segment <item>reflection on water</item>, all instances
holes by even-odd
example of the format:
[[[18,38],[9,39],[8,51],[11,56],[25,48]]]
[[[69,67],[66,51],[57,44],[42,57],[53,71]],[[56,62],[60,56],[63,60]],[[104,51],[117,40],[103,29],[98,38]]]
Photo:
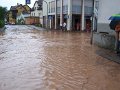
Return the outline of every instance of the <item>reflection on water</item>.
[[[10,26],[6,31],[6,35],[2,37],[0,35],[0,90],[120,90],[120,85],[119,87],[120,79],[120,65],[107,60],[95,54],[95,51],[98,49],[94,46],[89,45],[89,33],[70,32],[52,31],[45,31],[29,30],[29,27],[25,26]]]

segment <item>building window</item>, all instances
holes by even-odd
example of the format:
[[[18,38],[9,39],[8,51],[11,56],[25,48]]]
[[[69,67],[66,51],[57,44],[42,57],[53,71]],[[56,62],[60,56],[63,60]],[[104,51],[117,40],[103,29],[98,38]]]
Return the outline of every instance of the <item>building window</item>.
[[[39,13],[39,18],[41,15],[41,13]]]
[[[60,7],[61,3],[60,5],[61,1],[59,0],[57,0],[57,13],[60,14]]]
[[[35,17],[35,12],[34,15]]]
[[[96,9],[98,10],[99,8],[99,1],[96,1],[95,4]]]
[[[51,2],[49,2],[49,13],[51,13]]]
[[[55,1],[52,1],[51,4],[51,12],[54,13],[55,11]]]

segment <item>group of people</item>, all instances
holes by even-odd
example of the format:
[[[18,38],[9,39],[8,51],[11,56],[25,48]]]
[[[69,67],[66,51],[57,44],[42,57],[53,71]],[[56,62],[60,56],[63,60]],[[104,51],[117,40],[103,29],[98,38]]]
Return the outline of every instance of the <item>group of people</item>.
[[[67,30],[67,26],[66,22],[62,23],[64,24],[60,23],[60,29],[66,31]]]

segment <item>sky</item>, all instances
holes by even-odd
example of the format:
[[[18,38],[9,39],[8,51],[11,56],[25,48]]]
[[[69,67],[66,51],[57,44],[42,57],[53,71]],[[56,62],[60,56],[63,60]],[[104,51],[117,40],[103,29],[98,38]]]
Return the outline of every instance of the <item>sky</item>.
[[[25,0],[0,0],[0,6],[7,7],[8,11],[12,5],[13,6],[17,5],[17,3],[23,4],[24,5],[25,4]],[[31,0],[31,4],[28,6],[33,7],[33,5],[36,0]]]

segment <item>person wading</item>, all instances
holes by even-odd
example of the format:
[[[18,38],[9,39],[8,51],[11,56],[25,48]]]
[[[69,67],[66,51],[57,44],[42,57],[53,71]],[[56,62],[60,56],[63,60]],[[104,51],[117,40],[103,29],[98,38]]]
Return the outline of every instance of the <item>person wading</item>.
[[[119,39],[120,35],[120,22],[116,25],[115,29],[116,35],[116,46],[115,44],[116,53],[119,54],[120,52],[120,37]]]
[[[66,21],[65,23],[64,21],[63,26],[64,31],[66,31],[67,27]]]

